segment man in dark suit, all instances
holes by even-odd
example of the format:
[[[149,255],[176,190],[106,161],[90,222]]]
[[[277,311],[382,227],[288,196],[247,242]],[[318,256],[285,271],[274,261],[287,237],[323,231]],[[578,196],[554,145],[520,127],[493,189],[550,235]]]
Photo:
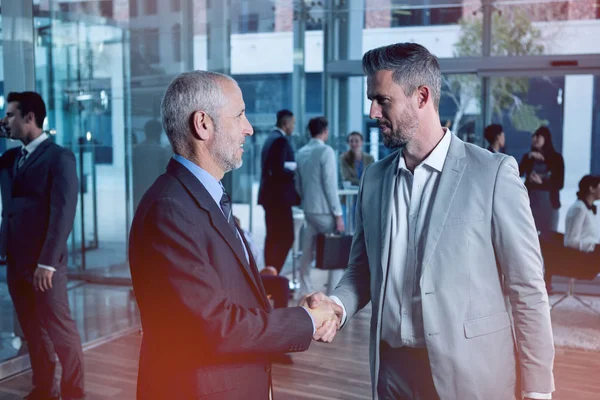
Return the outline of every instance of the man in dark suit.
[[[2,221],[0,237],[0,253],[7,256],[7,281],[10,294],[28,346],[33,372],[33,391],[25,398],[36,400],[59,399],[59,391],[55,381],[55,359],[57,355],[62,367],[62,377],[60,387],[62,399],[84,399],[83,357],[81,343],[76,325],[70,315],[67,291],[67,239],[72,229],[76,209],[78,186],[75,157],[72,152],[57,145],[41,130],[46,114],[46,108],[40,95],[33,92],[9,93],[7,111],[3,121],[9,138],[22,141],[22,146],[8,150],[0,158],[0,169],[2,185]]]
[[[261,156],[261,182],[258,197],[258,204],[263,206],[265,212],[266,234],[264,250],[265,266],[273,266],[279,273],[283,267],[288,253],[294,241],[294,234],[292,206],[299,204],[299,199],[294,186],[294,169],[295,163],[293,150],[288,140],[294,131],[295,119],[292,113],[287,110],[280,110],[277,114],[276,126],[263,145]]]
[[[271,309],[252,255],[232,216],[230,199],[220,182],[225,173],[241,166],[244,140],[254,132],[246,117],[241,90],[233,79],[225,75],[202,71],[193,71],[177,76],[167,89],[162,102],[163,125],[173,149],[174,155],[165,173],[159,177],[142,198],[135,215],[131,230],[129,254],[133,285],[140,311],[144,334],[141,349],[137,399],[268,399],[270,391],[271,356],[288,352],[304,351],[310,346],[311,337],[327,341],[331,338],[320,334],[336,324],[333,307],[311,310],[300,307]]]

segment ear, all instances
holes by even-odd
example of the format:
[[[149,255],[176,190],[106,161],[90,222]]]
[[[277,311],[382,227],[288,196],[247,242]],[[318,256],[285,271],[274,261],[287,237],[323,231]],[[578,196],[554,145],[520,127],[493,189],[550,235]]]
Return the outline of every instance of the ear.
[[[208,114],[203,111],[197,111],[192,114],[191,121],[191,130],[194,137],[200,140],[204,141],[208,140],[211,136],[214,129],[214,124],[212,118]]]
[[[419,109],[423,109],[427,104],[429,102],[431,102],[431,93],[429,87],[425,86],[420,86],[416,89],[417,93],[417,104]]]
[[[30,123],[31,122],[35,123],[35,114],[32,112],[28,112],[23,118],[26,123]]]

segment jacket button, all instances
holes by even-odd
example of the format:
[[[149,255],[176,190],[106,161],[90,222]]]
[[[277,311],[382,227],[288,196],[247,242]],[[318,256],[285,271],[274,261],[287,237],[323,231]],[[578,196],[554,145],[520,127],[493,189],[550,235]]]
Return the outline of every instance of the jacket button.
[[[266,366],[265,364],[264,371],[268,373],[268,371],[269,373],[271,369],[271,365],[269,364],[267,364]]]

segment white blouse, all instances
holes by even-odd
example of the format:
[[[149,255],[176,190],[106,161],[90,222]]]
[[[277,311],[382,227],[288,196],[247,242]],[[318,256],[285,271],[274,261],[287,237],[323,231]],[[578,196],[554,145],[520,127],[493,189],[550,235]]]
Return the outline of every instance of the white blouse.
[[[584,252],[590,252],[594,251],[596,245],[599,241],[598,228],[598,221],[595,215],[582,200],[577,200],[569,209],[566,218],[566,226],[564,240],[564,246],[574,248]]]

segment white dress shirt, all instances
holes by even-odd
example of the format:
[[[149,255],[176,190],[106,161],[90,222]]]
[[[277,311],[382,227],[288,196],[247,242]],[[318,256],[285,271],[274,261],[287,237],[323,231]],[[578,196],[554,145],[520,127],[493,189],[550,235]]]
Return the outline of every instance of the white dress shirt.
[[[43,142],[49,138],[48,134],[42,132],[42,134],[25,146],[26,145],[22,146],[22,150],[24,149],[27,153],[24,158],[24,163],[39,146]],[[38,263],[38,268],[49,270],[55,272],[56,268],[54,267]]]
[[[564,245],[584,252],[593,252],[599,241],[598,224],[597,216],[593,212],[582,200],[577,200],[569,209],[566,217],[565,228]]]
[[[442,139],[425,160],[415,167],[412,173],[408,170],[403,156],[400,157],[399,166],[393,191],[394,199],[391,209],[390,253],[388,263],[388,270],[382,315],[382,327],[381,338],[393,347],[425,347],[420,285],[421,270],[425,244],[424,239],[437,189],[439,180],[448,152],[452,138],[452,133],[444,127],[445,133]],[[523,392],[523,397],[538,399],[551,399],[551,394]],[[343,308],[342,324],[346,318],[346,309],[337,297],[332,296],[333,300]]]
[[[394,198],[391,209],[391,221],[390,252],[382,318],[382,337],[391,347],[425,347],[420,287],[421,267],[424,245],[424,230],[429,224],[431,209],[437,189],[439,179],[449,148],[452,134],[447,130],[442,139],[425,160],[415,167],[413,173],[407,168],[404,157],[400,157],[393,194]]]

